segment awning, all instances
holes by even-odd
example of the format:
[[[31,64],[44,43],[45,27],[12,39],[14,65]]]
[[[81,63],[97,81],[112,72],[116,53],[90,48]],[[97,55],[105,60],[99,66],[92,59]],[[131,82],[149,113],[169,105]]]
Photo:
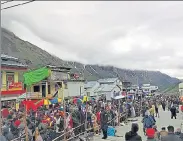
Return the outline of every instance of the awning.
[[[26,93],[23,94],[17,97],[17,99],[26,99]]]
[[[120,95],[113,98],[117,100],[118,99],[122,99],[126,97],[124,96]]]
[[[3,97],[2,96],[1,101],[3,101],[16,100],[18,98],[16,97]]]

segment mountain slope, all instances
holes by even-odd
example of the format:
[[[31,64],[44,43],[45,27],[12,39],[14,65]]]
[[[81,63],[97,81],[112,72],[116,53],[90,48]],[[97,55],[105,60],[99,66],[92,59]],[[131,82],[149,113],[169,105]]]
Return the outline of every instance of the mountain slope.
[[[96,80],[100,78],[115,77],[119,77],[124,80],[125,79],[130,81],[134,84],[137,84],[137,79],[139,84],[146,83],[150,83],[154,85],[158,85],[161,89],[165,89],[171,86],[172,85],[176,84],[181,81],[179,80],[171,77],[167,75],[160,72],[135,70],[121,69],[114,67],[110,66],[88,65],[84,67],[81,63],[65,61],[53,55],[52,55],[36,46],[26,41],[24,41],[15,35],[11,32],[3,28],[2,29],[2,53],[16,57],[18,57],[22,63],[26,63],[28,65],[32,68],[35,68],[47,65],[68,66],[74,68],[70,71],[80,73],[80,77],[81,75],[82,77],[84,72],[84,78],[87,80]]]

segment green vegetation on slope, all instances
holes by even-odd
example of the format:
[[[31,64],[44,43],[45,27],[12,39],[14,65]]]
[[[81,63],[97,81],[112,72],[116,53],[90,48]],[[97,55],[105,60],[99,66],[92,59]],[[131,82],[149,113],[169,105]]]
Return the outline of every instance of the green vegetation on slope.
[[[175,85],[173,85],[167,88],[164,92],[165,93],[177,93],[179,89],[179,85],[177,84]]]

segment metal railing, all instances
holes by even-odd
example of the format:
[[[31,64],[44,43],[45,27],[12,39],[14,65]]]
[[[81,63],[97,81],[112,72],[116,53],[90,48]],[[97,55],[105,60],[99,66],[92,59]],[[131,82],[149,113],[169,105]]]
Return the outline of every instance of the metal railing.
[[[84,131],[81,132],[76,135],[69,136],[71,137],[65,140],[69,141],[74,140],[77,138],[79,138],[79,136],[83,135],[87,132],[86,131],[88,132],[93,129],[96,128],[99,130],[100,129],[100,125],[98,123],[97,126],[93,127],[92,127],[85,129],[84,124],[86,123],[83,123],[79,125],[78,126],[68,130],[65,134],[64,131],[64,130],[58,133],[63,134],[59,136],[52,140],[53,141],[60,141],[64,139],[62,138],[66,135],[68,135],[72,133],[76,130],[80,128],[82,128],[83,125]],[[108,126],[117,126],[112,123],[116,122],[114,121],[119,118],[120,119],[126,117],[127,112],[126,114],[126,112],[122,113],[121,113],[119,117],[117,116],[112,119],[106,123],[110,125]],[[23,136],[21,136],[10,141],[21,141],[25,139],[25,135]],[[90,135],[92,134],[86,133],[88,134],[83,137],[88,138],[88,136],[92,136]],[[87,124],[89,123],[87,120]],[[89,137],[91,138],[93,137]],[[93,135],[94,137],[94,134]]]

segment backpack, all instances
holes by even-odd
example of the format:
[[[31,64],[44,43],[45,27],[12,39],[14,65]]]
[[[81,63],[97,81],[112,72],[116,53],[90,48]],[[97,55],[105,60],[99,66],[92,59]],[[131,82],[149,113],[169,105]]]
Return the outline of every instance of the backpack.
[[[152,127],[154,123],[152,119],[149,117],[148,117],[144,119],[144,127],[147,128],[151,128]]]

